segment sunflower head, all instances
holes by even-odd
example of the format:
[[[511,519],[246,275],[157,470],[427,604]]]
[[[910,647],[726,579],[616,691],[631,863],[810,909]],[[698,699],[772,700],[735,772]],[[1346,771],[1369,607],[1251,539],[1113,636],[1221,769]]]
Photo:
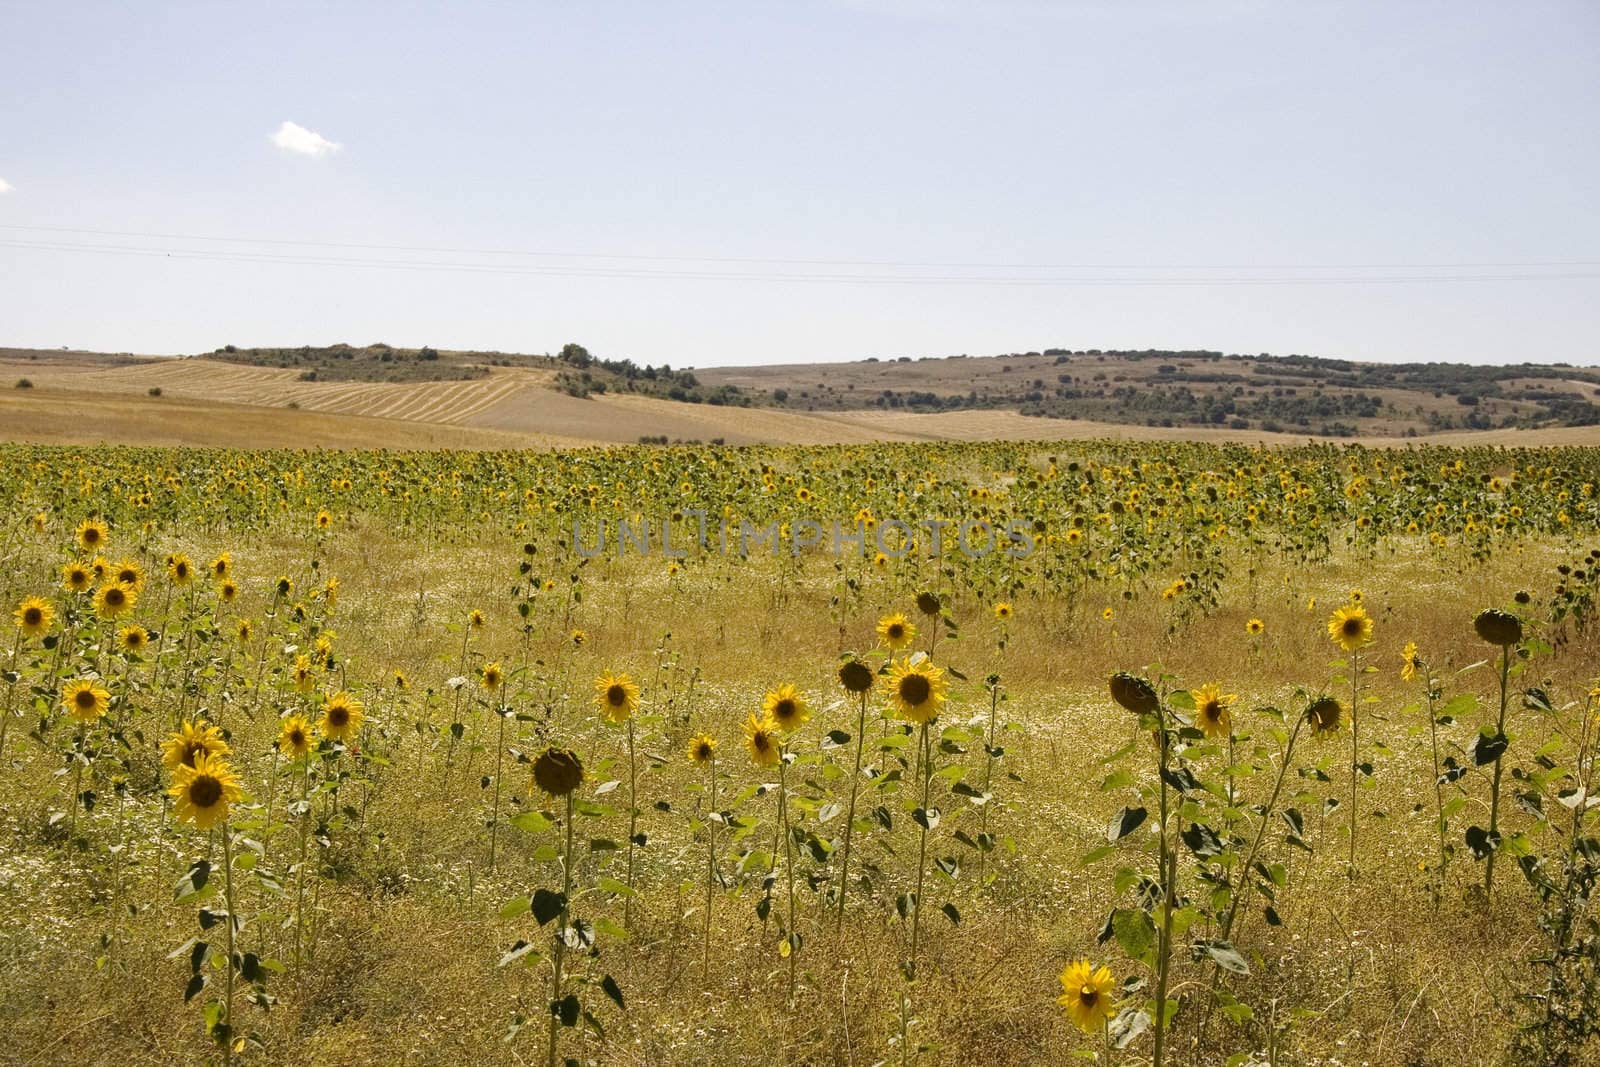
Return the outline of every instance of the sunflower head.
[[[714,760],[717,743],[711,736],[702,734],[691,738],[687,746],[687,754],[690,761],[698,766],[706,766]]]
[[[917,629],[903,614],[893,613],[880,618],[877,629],[881,643],[893,652],[908,647],[916,637]]]
[[[906,658],[893,662],[889,674],[882,680],[890,708],[901,717],[919,725],[927,725],[937,718],[941,706],[945,699],[946,683],[943,670],[922,659],[914,663]]]
[[[1354,652],[1372,641],[1373,622],[1363,606],[1356,600],[1336,610],[1329,619],[1328,628],[1329,638],[1347,652]]]
[[[475,631],[480,631],[484,629],[486,625],[486,618],[483,612],[478,609],[474,609],[469,614],[468,623],[471,629]]]
[[[581,647],[587,641],[587,635],[583,629],[575,628],[570,632],[569,637],[574,647]]]
[[[163,763],[170,770],[175,770],[180,766],[193,767],[200,756],[224,758],[230,755],[230,748],[219,729],[203,720],[182,723],[178,731],[170,735],[162,744]]]
[[[584,771],[579,757],[573,751],[550,746],[534,760],[533,771],[534,782],[539,788],[552,797],[566,796],[574,792],[584,781]]]
[[[183,554],[179,553],[167,557],[167,571],[169,576],[174,583],[180,585],[186,585],[193,579],[194,567],[190,558]]]
[[[236,599],[238,593],[238,589],[235,583],[230,580],[225,580],[218,585],[217,589],[219,599],[225,603],[230,603]]]
[[[239,801],[243,795],[239,778],[224,759],[203,754],[196,757],[193,765],[180,764],[173,772],[174,783],[168,793],[175,799],[174,814],[179,821],[191,821],[198,829],[207,830],[227,819],[230,805]]]
[[[251,640],[253,632],[253,624],[250,619],[239,619],[236,625],[236,633],[238,641],[242,644],[248,643]]]
[[[922,614],[930,618],[938,618],[942,610],[941,598],[935,593],[930,591],[926,591],[918,594],[916,601],[917,610]]]
[[[763,711],[781,732],[788,734],[793,732],[805,723],[810,717],[810,709],[794,685],[786,684],[766,694],[763,703]]]
[[[1344,715],[1343,706],[1335,697],[1325,696],[1317,699],[1309,706],[1305,714],[1305,720],[1312,728],[1314,735],[1323,735],[1336,732],[1340,729]]]
[[[754,763],[762,767],[775,766],[781,760],[781,742],[776,725],[768,718],[759,719],[752,713],[743,726],[746,746]]]
[[[289,596],[293,589],[293,581],[287,576],[280,576],[277,580],[275,587],[275,594],[280,597],[285,597]]]
[[[104,522],[94,519],[85,519],[77,528],[76,535],[77,543],[84,552],[96,552],[105,546],[109,539],[109,533],[108,528]]]
[[[109,693],[98,685],[94,679],[78,679],[67,683],[62,690],[61,705],[75,721],[82,723],[92,723],[105,714],[109,708]]]
[[[1478,613],[1473,622],[1475,633],[1487,643],[1504,647],[1520,643],[1523,636],[1522,625],[1517,616],[1501,610],[1490,608]]]
[[[95,608],[98,615],[103,618],[111,618],[119,616],[131,610],[137,598],[137,594],[129,587],[113,582],[102,586],[95,596]]]
[[[1412,641],[1406,644],[1401,653],[1402,664],[1401,669],[1401,677],[1403,681],[1414,681],[1423,667],[1423,663],[1416,642]]]
[[[1148,680],[1125,672],[1119,672],[1111,677],[1109,685],[1111,695],[1116,702],[1125,709],[1138,715],[1153,714],[1159,710],[1160,702],[1157,692]]]
[[[232,561],[230,553],[224,552],[211,561],[208,568],[213,579],[220,580],[231,576]]]
[[[636,711],[639,701],[639,688],[629,675],[623,674],[605,674],[598,678],[595,683],[596,705],[608,721],[617,724],[625,723]]]
[[[1013,611],[1011,604],[1007,602],[1001,602],[994,605],[993,612],[995,619],[999,621],[1004,621],[1008,620],[1012,617]]]
[[[70,591],[80,593],[86,591],[92,586],[94,579],[93,573],[89,567],[80,563],[69,563],[62,568],[63,586]]]
[[[1233,694],[1223,694],[1218,685],[1208,684],[1200,687],[1191,694],[1195,705],[1196,723],[1207,736],[1225,738],[1231,734],[1231,703],[1238,698]]]
[[[120,630],[118,636],[120,646],[127,653],[140,653],[147,647],[149,639],[149,633],[142,625],[134,624]]]
[[[1247,633],[1253,636],[1260,636],[1264,631],[1265,627],[1263,621],[1258,618],[1251,618],[1246,625],[1246,629]]]
[[[1059,978],[1064,991],[1057,1001],[1064,1009],[1071,1021],[1085,1033],[1099,1032],[1107,1020],[1115,1014],[1113,999],[1114,978],[1109,968],[1102,966],[1097,970],[1089,960],[1081,960],[1066,966]]]
[[[490,662],[483,667],[480,674],[480,684],[485,691],[494,691],[499,689],[504,680],[504,670],[498,662]]]
[[[310,752],[312,745],[312,723],[304,716],[298,713],[287,716],[282,722],[277,744],[281,754],[292,759],[302,758]]]
[[[847,691],[858,694],[866,692],[872,688],[874,681],[874,674],[866,664],[852,657],[844,662],[837,671],[840,683]]]
[[[37,596],[31,596],[24,599],[14,612],[15,624],[24,636],[29,638],[41,636],[50,629],[53,619],[53,610],[49,602]]]
[[[135,592],[142,591],[145,580],[142,568],[134,561],[127,559],[122,559],[111,567],[111,579],[116,582],[131,589]]]
[[[320,732],[329,739],[339,741],[359,732],[364,716],[364,707],[347,692],[339,691],[325,699],[322,709],[323,714],[319,724]]]

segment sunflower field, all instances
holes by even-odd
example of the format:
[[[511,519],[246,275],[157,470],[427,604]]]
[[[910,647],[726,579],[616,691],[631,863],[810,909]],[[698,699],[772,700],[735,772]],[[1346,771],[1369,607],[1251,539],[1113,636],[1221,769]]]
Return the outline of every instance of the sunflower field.
[[[1594,793],[1600,726],[1600,452],[1584,449],[1300,448],[1077,442],[429,453],[0,446],[5,628],[0,661],[0,1061],[33,1063],[551,1064],[1579,1064],[1600,1062],[1600,838]]]

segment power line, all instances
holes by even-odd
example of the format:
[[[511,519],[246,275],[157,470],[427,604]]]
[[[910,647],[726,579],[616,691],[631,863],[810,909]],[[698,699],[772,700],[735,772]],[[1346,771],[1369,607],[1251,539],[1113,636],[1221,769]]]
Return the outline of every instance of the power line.
[[[0,224],[0,230],[214,243],[483,256],[760,265],[829,266],[929,269],[1017,270],[1207,270],[1226,271],[1255,270],[1330,271],[1381,270],[1466,270],[1560,268],[1600,266],[1600,260],[1554,260],[1534,261],[1305,264],[1279,263],[1223,264],[1076,263],[1072,264],[918,261],[894,260],[739,257],[555,251],[357,243],[276,238],[264,238],[14,224]]]
[[[1429,274],[1194,277],[1163,275],[1120,277],[1042,277],[975,275],[912,275],[685,270],[659,270],[640,267],[515,266],[460,262],[300,255],[262,252],[155,248],[137,246],[0,240],[0,246],[22,250],[163,258],[181,260],[435,272],[487,275],[596,279],[687,280],[880,285],[950,285],[1032,287],[1171,287],[1423,284],[1458,282],[1509,282],[1600,279],[1600,271],[1567,271],[1560,273]]]

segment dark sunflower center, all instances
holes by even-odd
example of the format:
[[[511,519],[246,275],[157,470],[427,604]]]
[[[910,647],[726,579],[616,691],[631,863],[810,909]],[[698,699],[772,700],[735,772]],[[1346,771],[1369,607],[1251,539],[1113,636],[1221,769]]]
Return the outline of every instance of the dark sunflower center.
[[[175,566],[175,574],[180,579],[186,578],[188,575],[188,568],[186,564],[180,563]]]
[[[86,689],[78,691],[75,696],[75,704],[79,709],[87,711],[97,706],[97,701],[93,691]]]
[[[194,779],[189,790],[189,800],[195,807],[204,808],[212,807],[221,799],[223,791],[221,781],[209,775],[201,775]]]
[[[712,750],[709,745],[702,743],[696,748],[696,755],[699,760],[708,760],[711,756]]]
[[[1359,636],[1362,630],[1361,621],[1357,618],[1352,617],[1345,620],[1343,624],[1342,631],[1343,635],[1347,637],[1354,637]]]
[[[615,707],[621,707],[626,703],[627,695],[625,688],[617,683],[609,686],[606,692],[606,698],[608,703]]]
[[[129,647],[139,647],[143,642],[143,636],[137,632],[128,634],[127,643]]]
[[[23,616],[25,625],[34,626],[41,624],[43,616],[41,609],[34,607],[26,608]]]
[[[138,577],[137,573],[131,570],[124,569],[118,573],[118,581],[123,583],[130,584],[135,582]]]
[[[97,530],[90,528],[84,532],[84,541],[88,544],[96,544],[100,540],[100,536]]]
[[[1080,999],[1085,1007],[1092,1007],[1097,1003],[1098,997],[1097,991],[1089,987],[1085,986],[1080,990]]]
[[[291,743],[294,747],[302,747],[306,742],[306,736],[303,730],[297,728],[290,731],[288,736]]]
[[[105,598],[108,605],[115,606],[119,606],[125,601],[125,596],[119,587],[113,587],[108,589]]]
[[[928,680],[925,676],[918,674],[909,674],[902,679],[899,686],[900,697],[907,703],[913,705],[919,705],[927,701],[932,691]]]
[[[191,742],[185,746],[182,764],[193,767],[196,757],[207,752],[207,747],[201,743],[195,742]]]
[[[1221,705],[1217,702],[1213,701],[1205,704],[1202,709],[1202,713],[1207,719],[1214,720],[1220,718],[1221,710]]]
[[[349,709],[342,706],[337,706],[329,709],[328,716],[330,724],[335,727],[342,727],[348,724],[350,716]]]
[[[776,703],[773,713],[775,718],[781,720],[785,720],[794,717],[797,713],[797,708],[794,700],[784,699]]]
[[[770,742],[768,735],[764,732],[758,732],[753,736],[752,741],[755,748],[759,751],[765,751],[769,748]]]
[[[904,634],[904,629],[901,625],[895,624],[888,628],[888,635],[891,640],[900,640]]]

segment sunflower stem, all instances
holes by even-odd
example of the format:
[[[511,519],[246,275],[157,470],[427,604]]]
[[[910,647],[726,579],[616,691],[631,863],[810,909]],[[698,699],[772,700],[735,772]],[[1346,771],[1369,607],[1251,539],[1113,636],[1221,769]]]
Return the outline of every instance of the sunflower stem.
[[[1159,852],[1163,898],[1162,903],[1162,921],[1158,936],[1157,983],[1155,994],[1155,1023],[1152,1067],[1163,1067],[1166,1029],[1166,1006],[1172,933],[1172,922],[1176,869],[1176,851],[1168,840],[1169,794],[1167,779],[1169,752],[1169,738],[1165,708],[1158,707],[1160,803]]]
[[[1491,807],[1489,833],[1490,850],[1488,855],[1484,887],[1486,909],[1492,902],[1493,879],[1498,846],[1498,817],[1503,759],[1503,751],[1495,757],[1491,788]],[[1499,683],[1499,709],[1496,731],[1496,741],[1504,737],[1504,727],[1507,705],[1510,644],[1502,645],[1502,659]]]
[[[841,874],[837,907],[837,929],[842,931],[845,913],[845,902],[849,881],[849,869],[854,817],[857,801],[864,738],[865,718],[867,707],[867,691],[862,691],[860,700],[854,769],[851,780],[851,789],[842,851]]]
[[[916,888],[912,908],[912,934],[910,960],[907,974],[910,980],[916,981],[919,945],[921,907],[924,888],[925,864],[929,817],[928,805],[931,786],[931,757],[928,753],[928,722],[924,721],[920,728],[920,751],[924,773],[922,778],[923,784]]]
[[[625,908],[624,927],[631,930],[632,924],[631,919],[635,870],[635,852],[638,815],[634,717],[630,715],[627,722],[628,738],[629,780],[629,816],[627,874],[627,885],[630,891],[625,898]],[[782,798],[780,793],[780,807]]]
[[[1348,816],[1349,838],[1347,876],[1353,883],[1357,879],[1356,856],[1357,824],[1357,777],[1359,769],[1359,680],[1360,674],[1359,649],[1351,652],[1351,682],[1352,686],[1351,717],[1351,727],[1350,806]]]
[[[713,748],[709,761],[708,777],[709,781],[709,816],[706,821],[708,840],[708,873],[706,889],[703,935],[702,985],[708,984],[711,928],[715,884],[717,880],[715,831],[717,824],[717,786],[715,752]]]
[[[495,776],[495,788],[491,826],[491,838],[489,858],[489,866],[492,873],[496,868],[497,841],[499,816],[501,800],[505,726],[507,709],[505,703],[506,681],[501,681],[499,705],[494,709],[499,721],[497,738]]]
[[[564,955],[572,885],[574,804],[572,791],[568,791],[565,798],[565,847],[562,855],[563,887],[560,923],[556,931],[553,958],[552,998],[549,1007],[547,1067],[558,1067],[558,1035]]]
[[[233,1041],[232,1016],[235,962],[235,929],[236,923],[232,869],[231,827],[225,820],[222,825],[224,861],[224,886],[227,909],[226,934],[226,944],[227,958],[224,1001],[219,1024],[223,1030],[224,1039],[223,1054],[224,1067],[231,1064]]]
[[[779,798],[780,820],[784,836],[788,915],[785,934],[788,951],[788,993],[787,1004],[792,1009],[795,1003],[796,963],[798,945],[795,930],[795,902],[793,840],[790,830],[787,803],[786,774],[787,753],[780,756],[780,775]]]

